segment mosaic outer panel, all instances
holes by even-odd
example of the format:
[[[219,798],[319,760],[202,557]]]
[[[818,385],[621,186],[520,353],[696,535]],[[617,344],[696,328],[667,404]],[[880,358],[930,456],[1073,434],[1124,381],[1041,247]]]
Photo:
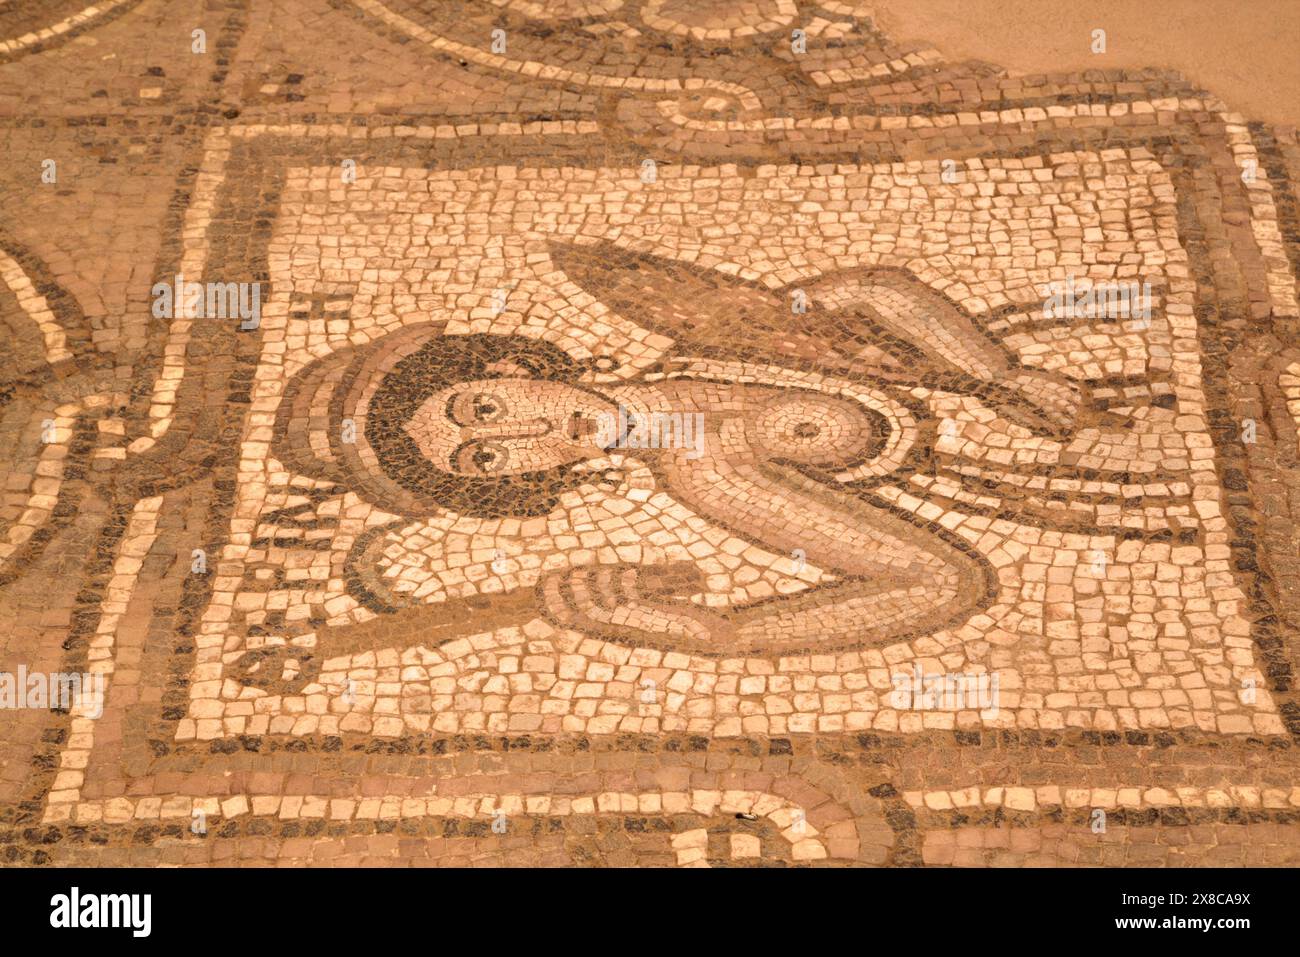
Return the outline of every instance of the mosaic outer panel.
[[[6,668],[104,674],[104,707],[0,712],[0,859],[10,864],[338,864],[696,866],[1292,865],[1300,855],[1295,561],[1300,369],[1294,133],[1251,123],[1176,76],[1155,70],[1024,77],[888,41],[862,4],[797,2],[296,0],[278,4],[39,4],[0,14],[0,92],[35,90],[34,106],[5,110],[0,135],[17,164],[0,179],[0,316],[11,330],[0,378],[0,439],[8,453],[0,521],[0,603]],[[174,279],[260,284],[261,320],[152,316],[152,287]],[[1075,279],[1148,283],[1150,318],[1044,316],[1043,288]],[[696,446],[588,448],[599,412],[702,423]],[[921,709],[897,699],[896,675],[997,676],[997,698]],[[58,183],[32,185],[45,157],[58,157]]]

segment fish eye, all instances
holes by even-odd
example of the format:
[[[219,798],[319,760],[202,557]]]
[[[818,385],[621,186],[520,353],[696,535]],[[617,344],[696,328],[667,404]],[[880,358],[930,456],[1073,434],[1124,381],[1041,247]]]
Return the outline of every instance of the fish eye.
[[[504,402],[496,396],[484,393],[478,393],[471,398],[471,407],[474,419],[480,422],[492,422],[498,420],[504,415],[506,410]]]
[[[506,468],[509,460],[508,450],[494,444],[472,442],[461,447],[453,458],[457,469],[463,472],[485,474],[491,474],[499,472]]]

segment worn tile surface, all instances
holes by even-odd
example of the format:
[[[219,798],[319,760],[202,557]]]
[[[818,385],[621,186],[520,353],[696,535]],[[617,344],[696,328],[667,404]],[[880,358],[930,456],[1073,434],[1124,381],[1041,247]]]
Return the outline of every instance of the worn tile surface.
[[[256,0],[43,0],[0,7],[0,316],[8,333],[0,342],[0,670],[0,861],[10,864],[571,865],[1294,865],[1300,862],[1300,706],[1294,684],[1300,616],[1300,366],[1296,133],[1256,123],[1161,69],[1021,77],[891,41],[873,27],[867,3],[795,0]],[[34,696],[49,674],[86,676],[80,694]]]

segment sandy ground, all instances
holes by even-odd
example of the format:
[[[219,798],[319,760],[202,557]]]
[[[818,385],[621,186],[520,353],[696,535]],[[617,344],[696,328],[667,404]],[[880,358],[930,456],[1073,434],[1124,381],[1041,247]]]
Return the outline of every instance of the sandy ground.
[[[974,58],[996,63],[1017,74],[1100,68],[1157,66],[1173,68],[1221,97],[1232,108],[1253,119],[1294,126],[1300,125],[1300,0],[1086,0],[874,0],[877,24],[896,41],[926,41],[952,58]],[[1104,54],[1091,53],[1092,30],[1105,29],[1108,48]]]

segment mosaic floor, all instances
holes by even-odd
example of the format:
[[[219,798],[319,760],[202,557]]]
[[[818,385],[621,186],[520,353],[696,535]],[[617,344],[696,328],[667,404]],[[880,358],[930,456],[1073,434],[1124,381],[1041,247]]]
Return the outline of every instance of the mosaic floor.
[[[9,333],[0,342],[0,861],[12,865],[1300,865],[1300,350],[1300,143],[1162,69],[1025,76],[892,41],[874,27],[868,4],[836,0],[100,0],[0,1],[0,317]]]

